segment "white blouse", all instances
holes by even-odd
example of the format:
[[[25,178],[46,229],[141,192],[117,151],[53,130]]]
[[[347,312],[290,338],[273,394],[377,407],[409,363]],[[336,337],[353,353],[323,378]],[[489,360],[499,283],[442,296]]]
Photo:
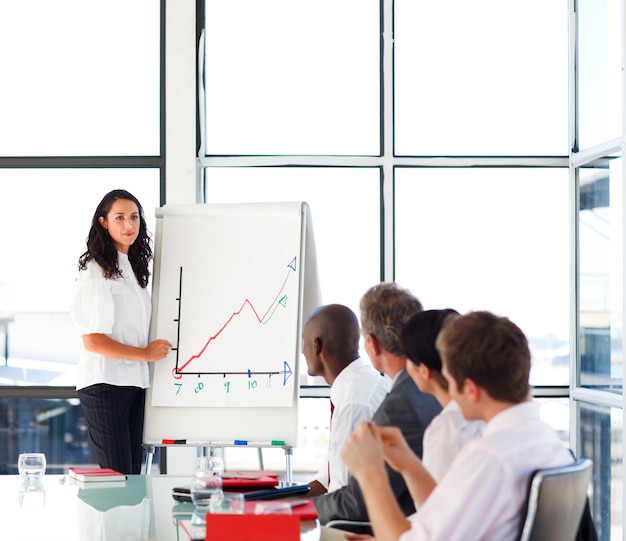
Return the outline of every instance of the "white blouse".
[[[434,479],[439,482],[462,447],[468,442],[480,437],[485,426],[484,421],[470,421],[465,418],[461,409],[455,401],[451,400],[439,414],[435,416],[425,430],[423,438],[423,457],[422,461],[425,467]]]
[[[87,334],[102,333],[123,344],[138,347],[145,347],[148,343],[151,312],[151,301],[148,289],[140,287],[134,274],[127,255],[118,252],[118,264],[123,273],[123,278],[105,279],[102,268],[93,260],[88,262],[85,270],[79,271],[73,290],[70,309],[71,317],[81,336]],[[81,339],[77,376],[77,390],[98,383],[145,388],[149,386],[149,375],[147,362],[109,357],[85,350]]]

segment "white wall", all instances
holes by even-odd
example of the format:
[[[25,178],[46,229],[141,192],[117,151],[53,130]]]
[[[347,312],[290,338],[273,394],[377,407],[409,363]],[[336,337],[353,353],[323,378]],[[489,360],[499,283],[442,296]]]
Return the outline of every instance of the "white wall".
[[[166,204],[196,203],[196,195],[196,43],[196,8],[194,0],[166,0],[165,5],[166,31],[165,71],[166,149]],[[175,474],[185,474],[193,472],[196,448],[171,448],[167,452],[167,472]]]
[[[196,9],[194,0],[166,0],[165,4],[166,32],[165,70],[166,126],[166,203],[171,204],[196,203],[196,42]]]

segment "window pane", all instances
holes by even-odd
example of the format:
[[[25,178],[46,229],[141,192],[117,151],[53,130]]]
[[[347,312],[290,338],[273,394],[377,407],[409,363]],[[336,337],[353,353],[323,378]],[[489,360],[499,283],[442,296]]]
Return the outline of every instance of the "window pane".
[[[68,317],[71,289],[77,273],[78,258],[86,249],[85,243],[94,211],[104,194],[113,189],[123,187],[138,197],[144,209],[149,231],[154,232],[155,208],[159,206],[159,171],[135,169],[68,169],[34,170],[0,169],[0,250],[8,262],[0,267],[0,313],[8,314],[12,319],[8,326],[9,352],[9,366],[0,366],[0,385],[27,384],[74,385],[73,372],[78,353],[78,336]],[[0,359],[4,361],[4,350],[0,350]],[[4,339],[0,326],[0,340]]]
[[[0,155],[9,156],[115,155],[155,155],[159,154],[160,40],[160,3],[148,0],[88,2],[80,0],[34,0],[29,2],[7,1],[0,3],[0,70],[3,79],[0,88]]]
[[[306,201],[310,207],[317,254],[317,263],[322,303],[337,303],[347,305],[359,316],[359,300],[367,289],[380,281],[380,228],[379,195],[380,172],[379,168],[206,168],[206,203],[215,203],[286,201]],[[301,384],[321,382],[303,378]],[[306,365],[302,357],[300,365],[306,373]],[[364,349],[360,354],[368,361]],[[354,194],[359,194],[357,204],[354,198]]]
[[[560,0],[531,0],[521,3],[498,0],[442,0],[436,1],[394,0],[395,128],[395,153],[401,155],[566,155],[568,151],[567,67],[568,63],[568,22],[567,2]]]
[[[228,0],[206,0],[206,103],[206,154],[380,154],[380,8],[378,0],[319,0],[295,3],[291,0]]]
[[[427,308],[452,307],[461,312],[484,309],[509,317],[524,331],[530,342],[533,358],[532,385],[567,385],[569,381],[569,304],[568,279],[569,275],[568,172],[564,169],[453,169],[397,169],[396,174],[396,277],[399,283],[415,292]]]
[[[579,148],[587,148],[621,136],[622,103],[621,66],[621,46],[623,17],[619,0],[577,0],[578,18],[578,71],[579,123]]]
[[[622,393],[622,342],[623,338],[622,317],[622,284],[623,280],[622,263],[623,245],[622,158],[579,169],[579,239],[580,293],[580,360],[581,366],[580,381],[582,385]]]
[[[570,448],[570,410],[568,398],[538,398],[534,399],[540,404],[540,415],[541,419],[554,429],[558,434],[564,445]]]
[[[598,533],[598,538],[604,540],[622,540],[623,477],[623,411],[620,409],[585,403],[580,403],[580,439],[582,451],[579,455],[593,460],[593,469],[590,502],[592,514]]]
[[[53,474],[66,474],[67,467],[77,464],[92,464],[96,462],[87,431],[84,415],[77,398],[61,399],[28,398],[0,398],[0,471],[2,475],[17,474],[17,460],[19,452],[45,452],[47,462],[46,473]]]

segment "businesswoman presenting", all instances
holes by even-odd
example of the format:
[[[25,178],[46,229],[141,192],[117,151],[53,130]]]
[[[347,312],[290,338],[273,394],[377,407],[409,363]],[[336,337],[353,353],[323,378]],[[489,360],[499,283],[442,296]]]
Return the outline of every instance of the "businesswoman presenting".
[[[87,251],[79,257],[79,270],[72,294],[71,316],[82,337],[77,374],[77,391],[100,466],[115,469],[123,473],[136,474],[141,472],[145,390],[149,386],[148,363],[164,358],[172,347],[169,341],[160,339],[148,342],[151,313],[151,298],[148,290],[149,264],[152,258],[151,240],[148,234],[143,210],[138,200],[126,190],[115,190],[105,195],[95,211],[87,240]]]

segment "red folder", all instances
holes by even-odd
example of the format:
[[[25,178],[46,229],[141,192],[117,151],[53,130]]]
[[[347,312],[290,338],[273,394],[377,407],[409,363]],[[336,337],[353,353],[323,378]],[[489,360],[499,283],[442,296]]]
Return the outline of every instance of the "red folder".
[[[265,515],[245,514],[241,515],[227,514],[210,514],[206,515],[206,534],[205,541],[258,541],[262,539],[270,539],[274,541],[300,541],[300,518],[295,515]]]
[[[278,475],[272,472],[266,471],[229,471],[222,474],[222,485],[224,489],[242,489],[260,487],[258,488],[269,487],[274,487],[279,484]]]
[[[223,474],[233,474],[245,476],[264,476],[273,477],[278,479],[279,475],[278,473],[268,470],[262,470],[250,471],[247,470],[243,471],[227,471]]]

